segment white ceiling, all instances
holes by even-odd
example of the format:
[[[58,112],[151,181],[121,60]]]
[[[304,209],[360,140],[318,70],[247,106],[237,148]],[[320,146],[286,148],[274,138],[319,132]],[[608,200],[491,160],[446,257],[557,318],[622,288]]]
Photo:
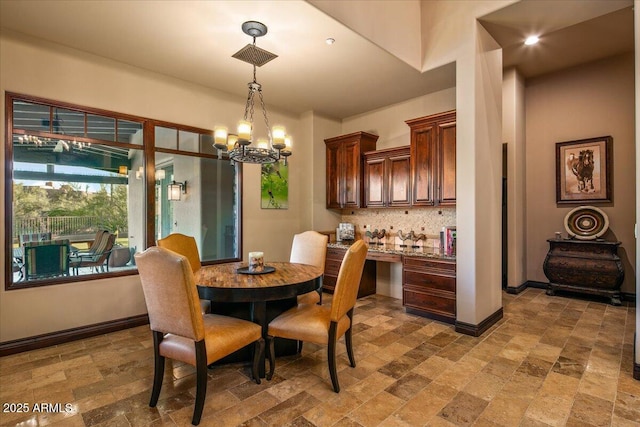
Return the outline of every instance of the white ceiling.
[[[246,84],[252,79],[252,66],[230,56],[253,40],[241,31],[242,22],[253,19],[262,22],[270,28],[266,36],[257,39],[257,46],[278,55],[276,59],[257,69],[257,79],[262,85],[267,107],[298,113],[312,110],[327,117],[344,118],[436,91],[455,86],[455,64],[422,73],[303,0],[275,1],[118,1],[37,0],[25,1],[0,0],[0,27],[51,41],[66,46],[243,97],[247,94]],[[592,21],[594,14],[578,14],[570,8],[561,12],[574,20],[545,19],[552,22],[552,32],[546,36],[544,55],[522,55],[520,36],[534,21],[558,15],[550,12],[548,7],[532,12],[529,5],[534,2],[523,1],[483,18],[483,24],[504,48],[504,66],[517,65],[527,77],[617,53],[633,47],[633,13],[623,11],[607,19],[605,28]],[[599,48],[562,45],[564,39],[585,40],[592,42],[600,40]],[[611,0],[598,3],[623,5],[631,0]],[[330,47],[324,42],[327,37],[335,37],[336,43]],[[563,2],[585,9],[576,2]],[[596,13],[616,9],[609,6]]]

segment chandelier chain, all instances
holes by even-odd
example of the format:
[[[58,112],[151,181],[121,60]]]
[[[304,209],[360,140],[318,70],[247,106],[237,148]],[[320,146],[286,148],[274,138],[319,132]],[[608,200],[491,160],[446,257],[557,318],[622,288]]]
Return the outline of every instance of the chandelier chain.
[[[269,124],[266,107],[264,102],[263,95],[261,89],[258,90],[261,106],[263,113],[264,119],[266,126],[268,137],[269,142],[270,146],[273,143],[270,125]]]

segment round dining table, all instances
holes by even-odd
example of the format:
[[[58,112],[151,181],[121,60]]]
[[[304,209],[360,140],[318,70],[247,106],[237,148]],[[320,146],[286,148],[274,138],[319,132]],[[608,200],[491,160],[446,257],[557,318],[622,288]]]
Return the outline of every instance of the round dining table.
[[[195,281],[200,299],[211,300],[213,313],[223,314],[243,318],[248,318],[262,327],[262,335],[266,339],[269,322],[279,314],[296,304],[297,295],[321,289],[323,272],[320,268],[310,265],[285,262],[271,262],[265,263],[265,270],[274,270],[260,274],[246,274],[247,262],[233,262],[204,266],[195,273]],[[288,344],[282,342],[276,349],[276,355],[289,354],[297,350],[297,343]],[[264,357],[260,365],[260,375],[264,377]]]

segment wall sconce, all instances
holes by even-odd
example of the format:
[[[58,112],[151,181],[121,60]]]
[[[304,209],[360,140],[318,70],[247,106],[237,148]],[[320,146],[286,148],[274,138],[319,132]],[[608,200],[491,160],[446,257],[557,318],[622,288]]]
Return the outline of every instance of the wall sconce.
[[[168,186],[168,201],[180,201],[182,193],[186,194],[187,182],[188,181],[184,181],[184,183],[173,181]]]
[[[118,169],[118,173],[121,174],[126,175],[128,172],[128,167],[125,165],[120,165]]]
[[[165,179],[166,175],[166,171],[163,169],[157,169],[155,173],[155,179],[158,181]]]
[[[136,174],[135,175],[138,180],[142,179],[143,173],[144,171],[143,166],[140,166],[136,172]]]

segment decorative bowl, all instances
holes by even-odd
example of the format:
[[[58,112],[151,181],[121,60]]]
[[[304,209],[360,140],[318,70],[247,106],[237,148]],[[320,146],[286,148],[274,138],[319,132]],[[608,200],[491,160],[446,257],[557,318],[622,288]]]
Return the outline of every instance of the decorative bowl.
[[[594,240],[600,237],[608,230],[609,224],[608,217],[605,212],[594,206],[580,206],[568,212],[564,219],[564,226],[570,237],[582,240]]]

